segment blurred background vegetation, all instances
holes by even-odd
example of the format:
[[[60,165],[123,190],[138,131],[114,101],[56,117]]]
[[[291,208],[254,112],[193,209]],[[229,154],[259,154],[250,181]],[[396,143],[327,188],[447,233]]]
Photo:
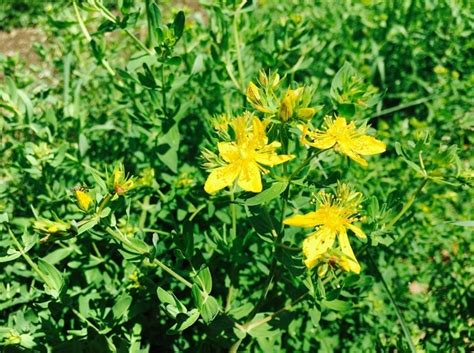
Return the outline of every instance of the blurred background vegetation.
[[[227,351],[234,339],[227,329],[228,322],[221,316],[209,323],[199,321],[179,334],[163,334],[175,324],[157,297],[156,287],[169,289],[186,305],[190,305],[189,293],[158,269],[123,255],[101,230],[92,230],[72,239],[39,244],[31,226],[37,216],[73,221],[81,217],[70,190],[77,185],[92,186],[121,160],[132,174],[148,178],[148,184],[125,201],[116,219],[124,233],[134,234],[155,248],[161,259],[183,274],[206,263],[213,275],[213,295],[224,305],[230,283],[237,289],[230,311],[238,319],[247,315],[249,298],[255,298],[270,265],[269,248],[256,234],[251,220],[241,219],[241,240],[228,245],[221,237],[230,221],[220,198],[209,199],[202,188],[206,174],[201,168],[200,151],[211,143],[209,119],[218,113],[239,113],[247,104],[243,93],[249,81],[256,80],[259,70],[276,70],[289,81],[317,86],[314,103],[326,105],[316,119],[331,109],[329,90],[332,78],[345,61],[350,62],[367,82],[385,95],[366,117],[389,149],[369,170],[349,166],[342,160],[333,161],[330,169],[317,168],[311,172],[315,189],[343,178],[368,196],[364,203],[370,246],[354,249],[363,268],[360,276],[342,275],[326,287],[326,297],[339,300],[337,307],[306,301],[243,341],[247,351],[409,352],[396,311],[383,285],[384,280],[403,315],[417,352],[469,352],[473,350],[473,267],[471,170],[474,114],[474,4],[471,0],[249,1],[236,16],[234,12],[240,2],[230,0],[170,1],[158,2],[163,17],[155,39],[147,30],[146,8],[152,1],[110,0],[102,2],[121,22],[115,25],[83,3],[77,3],[92,40],[85,36],[71,1],[0,0],[0,267],[0,341],[5,351],[76,352],[155,352],[193,350],[207,352]],[[67,288],[58,301],[42,294],[34,272],[24,260],[9,261],[12,245],[6,223],[14,234],[25,242],[32,237],[31,258],[43,258],[63,272]],[[272,312],[284,306],[287,294],[296,299],[305,288],[297,279],[304,275],[291,267],[293,262],[282,256],[280,279],[269,293],[270,303],[261,309]],[[391,231],[380,231],[378,224],[388,213],[400,210],[422,181],[424,170],[431,176],[409,213]],[[187,20],[180,41],[166,37],[167,22],[173,22],[178,11],[183,9]],[[157,42],[162,54],[158,61],[147,59],[125,29],[149,45]],[[286,238],[287,244],[299,248],[301,237]]]

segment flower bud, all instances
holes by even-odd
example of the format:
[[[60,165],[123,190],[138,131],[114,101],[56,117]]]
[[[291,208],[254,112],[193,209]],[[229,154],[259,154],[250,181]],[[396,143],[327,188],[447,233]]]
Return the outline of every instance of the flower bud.
[[[308,121],[312,119],[316,113],[316,109],[312,108],[300,108],[299,110],[298,108],[297,114],[298,118],[305,120],[309,120]]]
[[[318,277],[324,277],[328,270],[328,264],[324,263],[318,267],[317,272]]]
[[[68,224],[64,222],[60,221],[53,221],[41,218],[41,219],[36,220],[33,224],[33,228],[37,231],[48,234],[58,234],[65,233],[69,230],[71,226]]]
[[[77,201],[78,206],[84,211],[88,211],[89,208],[92,202],[92,197],[86,192],[82,189],[81,190],[80,188],[75,190],[75,194]]]
[[[261,104],[261,98],[258,87],[252,82],[250,82],[247,89],[247,98],[250,103],[255,104]]]

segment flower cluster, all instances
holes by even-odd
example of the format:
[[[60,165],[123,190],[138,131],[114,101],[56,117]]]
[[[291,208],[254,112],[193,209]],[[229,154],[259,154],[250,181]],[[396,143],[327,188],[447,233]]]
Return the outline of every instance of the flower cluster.
[[[274,167],[296,157],[289,154],[280,155],[275,151],[282,145],[277,141],[268,142],[267,128],[285,144],[285,150],[288,149],[290,137],[296,126],[301,132],[300,142],[304,149],[313,148],[325,151],[330,150],[348,157],[365,168],[369,163],[362,157],[382,153],[386,148],[385,143],[367,134],[367,126],[348,119],[336,113],[332,116],[326,115],[320,129],[313,128],[311,121],[323,106],[311,106],[313,90],[304,86],[282,90],[280,77],[277,73],[267,74],[261,72],[256,83],[250,82],[247,91],[247,100],[262,118],[248,112],[233,119],[225,114],[213,119],[212,125],[222,141],[217,143],[218,154],[206,149],[202,154],[206,160],[205,167],[211,171],[204,185],[205,192],[214,193],[224,188],[238,186],[243,190],[257,193],[262,191],[261,174],[267,174],[268,170],[264,166]],[[359,209],[363,194],[351,190],[346,184],[338,182],[336,195],[322,191],[316,195],[316,210],[303,215],[295,215],[283,220],[284,225],[315,228],[313,232],[308,235],[303,242],[302,247],[304,262],[308,269],[318,266],[318,274],[322,276],[330,266],[338,266],[344,270],[359,273],[361,269],[349,241],[348,232],[351,232],[361,239],[366,239],[366,234],[355,223],[359,221]],[[339,92],[345,93],[347,81],[353,89],[351,99],[357,97],[356,104],[362,104],[361,100],[372,97],[372,93],[366,95],[363,84],[353,73],[352,68],[346,65],[338,75],[339,84],[333,85],[333,95]],[[291,182],[293,177],[308,163],[315,153],[308,153],[302,165],[290,174],[282,177]],[[337,94],[335,102],[341,103],[343,96]]]
[[[268,118],[277,117],[281,122],[286,122],[290,120],[310,121],[323,106],[310,107],[312,97],[314,92],[312,88],[303,86],[294,89],[288,88],[285,90],[279,89],[281,81],[279,75],[275,73],[267,75],[263,70],[259,75],[259,79],[256,84],[250,81],[247,90],[247,101],[251,104],[253,108],[260,112],[265,114]]]

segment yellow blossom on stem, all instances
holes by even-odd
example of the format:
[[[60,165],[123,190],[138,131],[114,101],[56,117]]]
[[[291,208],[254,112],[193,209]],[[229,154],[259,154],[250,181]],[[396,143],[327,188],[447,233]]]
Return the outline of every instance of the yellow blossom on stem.
[[[231,124],[233,130],[235,135],[235,141],[229,142],[218,142],[219,155],[225,163],[225,165],[214,169],[207,178],[204,188],[207,193],[214,193],[237,182],[237,185],[244,190],[252,192],[258,192],[262,191],[261,173],[265,174],[269,172],[262,165],[271,167],[285,162],[294,158],[294,155],[278,155],[275,150],[282,145],[276,141],[269,143],[266,134],[266,124],[250,113],[247,113],[234,119]]]
[[[77,201],[78,206],[84,211],[88,210],[92,202],[92,197],[87,193],[85,189],[81,188],[75,188],[74,190]]]
[[[299,126],[303,133],[302,139],[303,143],[319,149],[327,149],[334,148],[335,151],[346,155],[353,160],[363,166],[367,166],[368,162],[360,156],[379,154],[383,152],[387,149],[385,143],[370,136],[365,134],[367,127],[361,127],[357,128],[354,122],[347,123],[346,119],[342,117],[338,117],[332,118],[328,116],[325,119],[325,126],[324,130],[310,131],[307,126]],[[309,142],[306,137],[310,137]]]
[[[341,254],[337,262],[345,271],[360,272],[360,266],[354,254],[348,239],[347,230],[351,230],[355,235],[361,239],[367,238],[364,232],[357,226],[352,223],[359,220],[358,215],[358,210],[362,197],[361,193],[351,191],[346,184],[339,184],[337,190],[337,197],[331,194],[324,192],[320,192],[317,196],[316,202],[317,210],[304,215],[295,215],[284,220],[284,224],[292,226],[303,227],[313,227],[317,230],[310,234],[303,242],[303,253],[305,258],[304,263],[310,270],[324,259],[333,246],[337,236]]]
[[[120,164],[116,166],[113,172],[113,188],[115,193],[120,196],[137,187],[136,178],[127,176],[125,174],[123,165]]]

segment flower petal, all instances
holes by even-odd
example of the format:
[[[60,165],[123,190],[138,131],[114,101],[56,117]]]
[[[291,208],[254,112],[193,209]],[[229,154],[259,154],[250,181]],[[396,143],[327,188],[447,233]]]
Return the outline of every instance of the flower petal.
[[[304,215],[295,215],[285,219],[283,222],[286,225],[308,228],[306,227],[313,227],[319,224],[321,224],[321,220],[318,213],[315,211],[308,213]]]
[[[276,153],[272,152],[267,152],[261,153],[257,152],[255,156],[255,158],[258,163],[272,167],[279,164],[286,162],[294,158],[296,156],[292,155],[277,155]]]
[[[231,163],[239,159],[240,154],[239,153],[238,147],[233,143],[229,142],[219,142],[218,145],[219,154],[226,162]]]
[[[332,147],[333,147],[336,142],[336,140],[332,135],[325,133],[319,133],[315,135],[314,134],[314,138],[313,142],[308,142],[308,144],[314,147],[321,149],[328,149]]]
[[[350,244],[349,241],[347,234],[344,229],[344,232],[340,232],[338,238],[342,253],[343,253],[348,263],[349,270],[355,273],[359,274],[360,272],[360,266],[354,254]]]
[[[360,239],[366,239],[367,237],[365,233],[363,232],[361,228],[352,224],[348,224],[347,227],[349,229],[353,231],[356,236]]]
[[[241,171],[238,180],[238,184],[243,190],[257,193],[262,191],[262,184],[260,172],[259,168],[256,162],[243,162],[241,167]]]
[[[357,153],[363,155],[372,155],[381,153],[385,151],[386,147],[385,143],[372,137],[373,136],[364,135],[353,139],[353,144],[352,149]]]
[[[322,228],[322,229],[306,238],[303,242],[303,253],[305,257],[305,264],[309,269],[315,266],[320,258],[327,252],[329,248],[331,248],[335,240],[335,233],[328,228]]]
[[[352,144],[351,144],[344,142],[342,143],[338,141],[338,146],[337,150],[341,153],[348,156],[350,158],[359,164],[365,167],[369,165],[368,164],[366,160],[362,158],[359,154],[355,153],[352,148]]]
[[[233,163],[226,166],[215,169],[211,172],[206,181],[204,188],[207,193],[214,193],[228,186],[232,185],[234,181],[238,176],[241,168],[239,163]]]
[[[256,117],[254,117],[252,122],[253,124],[253,136],[255,140],[257,146],[264,145],[266,145],[268,140],[265,132],[266,124]]]

